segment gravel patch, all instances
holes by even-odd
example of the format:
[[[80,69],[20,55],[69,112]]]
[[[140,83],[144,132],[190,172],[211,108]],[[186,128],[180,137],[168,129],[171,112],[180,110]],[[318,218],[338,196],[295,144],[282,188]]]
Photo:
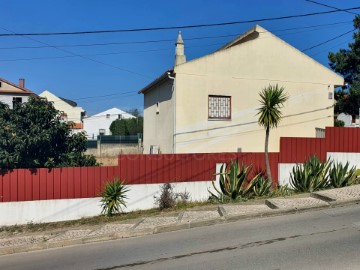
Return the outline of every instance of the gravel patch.
[[[227,215],[230,216],[244,215],[251,214],[261,213],[273,211],[267,206],[265,205],[224,205],[223,207],[226,212]]]
[[[134,225],[135,224],[110,224],[103,226],[99,229],[92,232],[93,233],[88,234],[88,236],[97,236],[99,235],[112,233],[123,232],[131,229]]]
[[[352,186],[329,190],[317,192],[319,194],[326,195],[324,196],[328,195],[336,199],[337,202],[342,201],[355,200],[360,198],[360,185],[354,185]]]
[[[175,225],[177,223],[178,217],[154,217],[150,218],[146,218],[134,229],[139,230],[148,229],[152,229],[159,226]]]
[[[185,211],[183,215],[181,221],[181,223],[187,223],[196,221],[200,221],[213,219],[220,218],[220,216],[218,212],[216,211]]]
[[[280,209],[305,209],[315,207],[329,206],[329,204],[321,200],[309,197],[308,198],[286,199],[269,199],[268,201],[279,208]]]
[[[65,240],[69,240],[81,238],[87,236],[93,230],[89,230],[90,229],[86,230],[72,230],[66,231],[66,232],[55,237],[50,239],[49,242],[60,241]]]
[[[12,247],[17,246],[28,245],[45,242],[50,238],[50,235],[37,235],[33,236],[27,236],[19,237],[4,239],[0,239],[0,248]]]

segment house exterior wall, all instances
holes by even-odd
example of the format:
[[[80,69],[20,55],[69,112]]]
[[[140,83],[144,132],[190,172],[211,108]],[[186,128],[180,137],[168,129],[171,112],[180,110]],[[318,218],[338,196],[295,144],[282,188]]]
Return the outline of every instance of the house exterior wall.
[[[89,117],[83,119],[84,127],[84,129],[86,133],[88,138],[92,139],[96,139],[99,134],[99,129],[104,129],[105,131],[104,135],[112,135],[110,130],[110,126],[112,122],[118,119],[118,114],[120,114],[123,119],[133,118],[134,116],[124,112],[120,113],[121,112],[117,113],[116,111],[110,110],[111,111],[106,111],[93,116]],[[109,117],[106,117],[108,113]]]
[[[1,82],[0,91],[4,91],[9,90],[9,93],[4,92],[0,92],[0,102],[2,102],[8,105],[12,110],[13,106],[13,99],[14,97],[18,97],[22,98],[22,101],[23,103],[28,101],[28,98],[29,94],[24,94],[22,90],[4,82]]]
[[[282,111],[285,117],[278,128],[271,130],[270,136],[269,151],[279,151],[279,136],[295,137],[315,137],[315,128],[324,128],[328,126],[333,126],[333,109],[334,99],[328,99],[329,93],[333,96],[334,85],[343,85],[343,78],[339,76],[276,37],[269,33],[260,33],[258,38],[175,67],[176,79],[176,131],[175,135],[176,147],[176,153],[229,152],[238,151],[238,147],[245,152],[255,151],[259,152],[264,150],[265,130],[257,124],[257,109],[259,105],[259,93],[262,89],[270,84],[277,84],[284,87],[290,97]],[[231,120],[208,120],[208,95],[222,95],[231,96]],[[172,132],[168,129],[163,129],[162,133]]]
[[[12,110],[13,106],[13,99],[14,97],[18,97],[22,98],[22,103],[24,103],[28,101],[28,95],[20,94],[6,94],[0,93],[0,102],[2,102],[8,105]]]
[[[144,126],[143,145],[145,154],[150,154],[150,146],[154,145],[158,146],[161,153],[173,153],[174,115],[173,83],[173,80],[168,80],[156,88],[144,94],[144,120]]]
[[[74,107],[70,105],[58,97],[48,91],[45,91],[38,96],[42,97],[47,98],[48,101],[53,102],[54,107],[58,110],[63,112],[66,113],[67,117],[66,121],[71,121],[77,123],[81,123],[81,113],[85,111],[84,110],[83,108],[78,106]]]

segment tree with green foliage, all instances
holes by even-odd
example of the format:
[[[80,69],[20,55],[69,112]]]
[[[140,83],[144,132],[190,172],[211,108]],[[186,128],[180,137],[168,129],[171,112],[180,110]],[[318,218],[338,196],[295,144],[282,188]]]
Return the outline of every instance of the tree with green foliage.
[[[348,83],[350,87],[349,90],[341,89],[335,94],[335,98],[337,102],[335,106],[335,112],[339,113],[343,112],[352,115],[358,115],[360,106],[360,16],[356,16],[354,20],[354,32],[353,36],[354,42],[348,44],[349,49],[340,49],[337,53],[330,52],[328,56],[329,62],[330,67],[336,72],[340,74],[344,77],[346,83]]]
[[[136,135],[139,133],[143,133],[143,116],[139,116],[136,118],[122,119],[118,119],[112,122],[110,126],[110,132],[111,130],[112,135]]]
[[[92,166],[96,165],[96,160],[93,156],[85,155],[86,147],[86,137],[84,133],[71,134],[70,124],[61,120],[61,112],[55,109],[52,103],[44,99],[36,97],[30,97],[27,103],[19,104],[12,109],[6,104],[0,102],[0,141],[0,168],[5,170],[19,168],[44,168],[79,166]]]
[[[277,85],[274,86],[270,85],[265,88],[259,93],[260,97],[260,107],[258,110],[259,119],[258,120],[259,125],[263,126],[266,130],[265,143],[265,159],[267,176],[269,181],[272,182],[271,170],[270,169],[268,153],[268,149],[270,130],[272,128],[276,128],[280,122],[282,118],[281,108],[288,98],[288,94],[284,93],[284,88]]]

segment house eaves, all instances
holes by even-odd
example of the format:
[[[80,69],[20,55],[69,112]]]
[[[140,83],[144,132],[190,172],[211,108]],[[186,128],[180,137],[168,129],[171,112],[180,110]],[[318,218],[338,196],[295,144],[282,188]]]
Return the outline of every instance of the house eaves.
[[[77,107],[77,103],[71,100],[60,97],[59,96],[60,99],[69,105],[73,107]]]
[[[166,71],[161,75],[153,81],[146,86],[140,90],[139,89],[138,94],[144,94],[149,91],[150,91],[155,87],[165,82],[166,81],[170,80],[169,75],[174,76],[174,70],[172,69],[170,69]]]
[[[234,46],[238,45],[257,38],[259,35],[260,34],[259,27],[260,26],[256,25],[255,26],[244,33],[240,35],[220,48],[219,49],[214,52],[216,52],[227,49]]]
[[[10,85],[18,89],[19,90],[0,90],[0,93],[13,94],[22,94],[38,96],[35,93],[24,87],[22,87],[9,81],[2,78],[0,78],[0,81]]]

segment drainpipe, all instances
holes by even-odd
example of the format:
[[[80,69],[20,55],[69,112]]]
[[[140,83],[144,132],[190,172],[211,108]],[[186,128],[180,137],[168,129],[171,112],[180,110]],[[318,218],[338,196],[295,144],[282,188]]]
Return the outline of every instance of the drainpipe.
[[[170,72],[167,72],[168,78],[172,80],[173,80],[172,90],[173,94],[173,129],[173,153],[176,153],[176,90],[175,77],[172,77]]]

